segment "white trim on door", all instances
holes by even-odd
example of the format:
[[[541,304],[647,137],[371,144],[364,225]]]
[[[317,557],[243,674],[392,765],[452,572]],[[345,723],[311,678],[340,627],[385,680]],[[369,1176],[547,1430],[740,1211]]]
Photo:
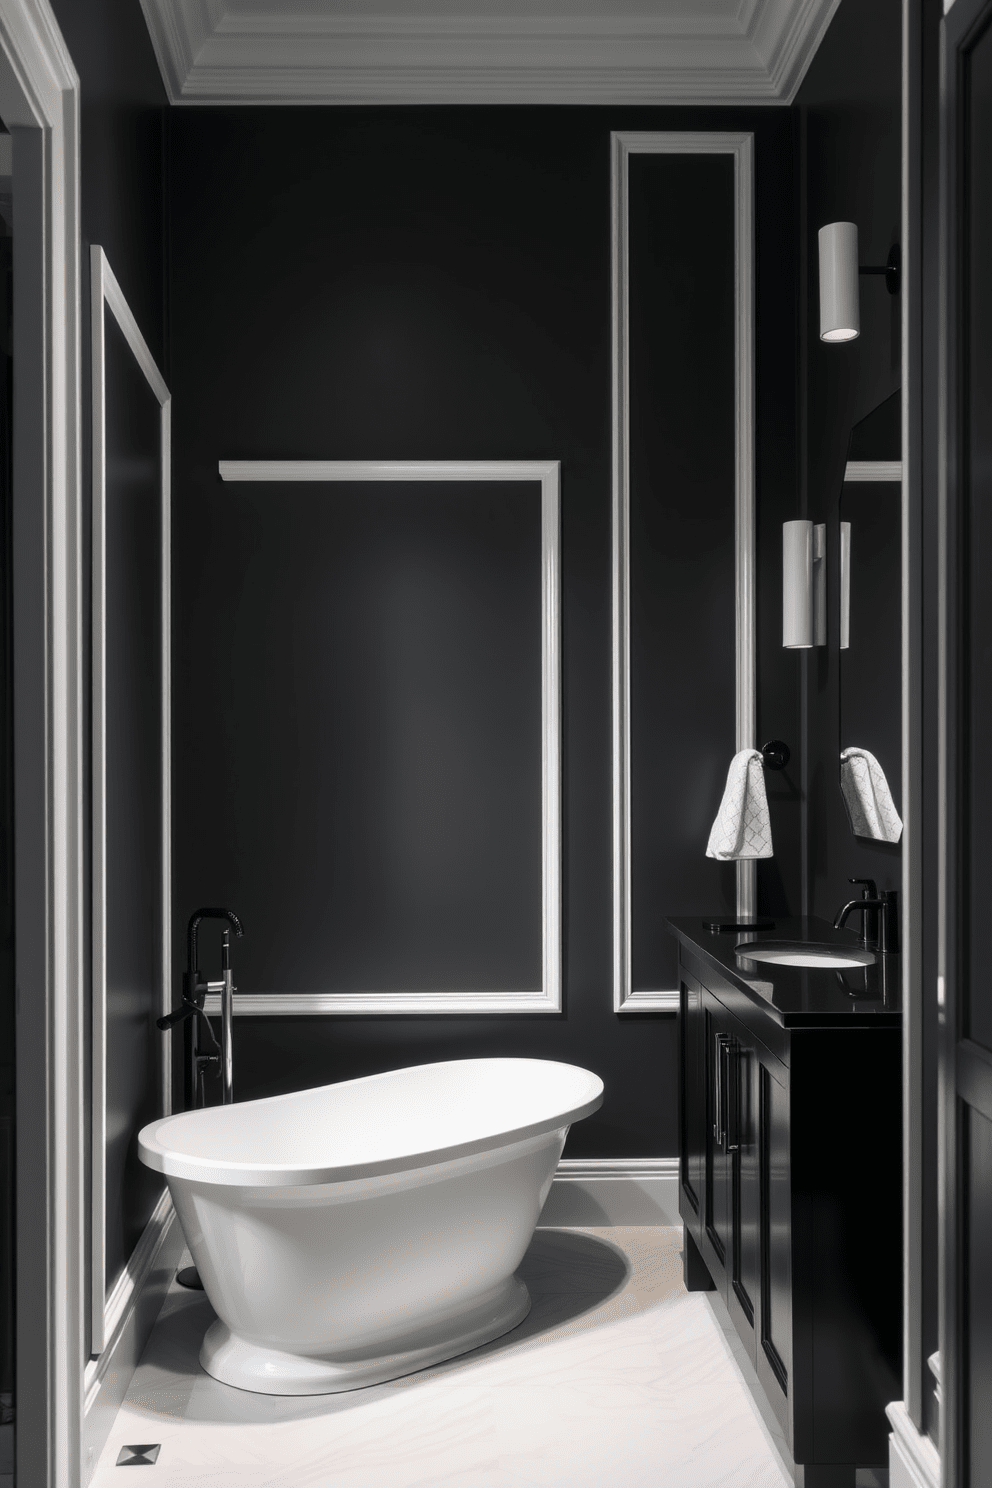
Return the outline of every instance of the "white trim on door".
[[[13,136],[16,211],[14,339],[14,667],[17,1034],[17,1260],[18,1268],[16,1477],[21,1488],[75,1488],[79,1481],[83,1358],[85,1345],[83,1089],[84,902],[83,731],[79,196],[79,83],[47,0],[0,0],[0,114]]]

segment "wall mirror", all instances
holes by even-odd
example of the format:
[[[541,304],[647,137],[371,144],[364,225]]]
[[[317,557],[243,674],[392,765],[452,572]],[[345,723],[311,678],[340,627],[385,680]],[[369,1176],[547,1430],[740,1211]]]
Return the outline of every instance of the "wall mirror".
[[[870,752],[884,773],[896,812],[902,813],[901,707],[902,673],[901,628],[901,533],[900,394],[899,390],[853,428],[840,504],[839,752],[854,748]]]

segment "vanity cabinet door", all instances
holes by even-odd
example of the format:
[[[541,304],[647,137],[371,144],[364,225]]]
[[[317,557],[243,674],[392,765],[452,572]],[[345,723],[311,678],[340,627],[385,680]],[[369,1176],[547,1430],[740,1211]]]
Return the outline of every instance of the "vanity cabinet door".
[[[792,1199],[790,1169],[790,1097],[787,1071],[758,1044],[755,1053],[754,1082],[756,1146],[758,1257],[758,1302],[755,1318],[755,1364],[758,1377],[794,1452],[793,1417]]]
[[[705,988],[700,988],[704,1057],[704,1092],[705,1148],[703,1174],[703,1210],[699,1247],[715,1286],[726,1299],[733,1252],[733,1192],[734,1166],[733,1153],[728,1150],[727,1131],[730,1108],[728,1100],[733,1037],[731,1016]]]
[[[701,1243],[702,1221],[706,1158],[706,1088],[705,1033],[701,984],[682,966],[680,973],[679,1073],[680,1077],[679,1117],[680,1121],[680,1174],[679,1211],[685,1227],[692,1235],[698,1247]]]
[[[760,1174],[759,1153],[760,1113],[758,1099],[761,1086],[758,1047],[741,1025],[731,1036],[727,1076],[728,1091],[727,1146],[731,1162],[731,1251],[728,1270],[727,1306],[740,1338],[753,1363],[756,1357],[755,1321],[760,1301]]]
[[[693,1132],[691,1105],[703,1113],[702,1211],[697,1243],[715,1286],[722,1294],[739,1337],[754,1366],[788,1440],[792,1442],[792,1219],[790,1166],[789,1070],[705,988],[688,979],[683,986],[683,1015],[686,1022],[685,1046],[696,1051],[696,1088],[700,1095],[693,1104],[687,1082],[683,1130]]]

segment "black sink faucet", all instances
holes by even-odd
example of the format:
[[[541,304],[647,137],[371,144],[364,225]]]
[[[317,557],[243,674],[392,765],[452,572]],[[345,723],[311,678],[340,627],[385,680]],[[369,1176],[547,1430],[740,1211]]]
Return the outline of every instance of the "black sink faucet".
[[[240,938],[244,932],[239,916],[227,909],[204,907],[191,914],[187,929],[187,968],[183,978],[182,1003],[173,1012],[157,1020],[158,1027],[165,1030],[192,1016],[196,1020],[190,1044],[190,1086],[187,1092],[187,1105],[202,1104],[202,1079],[207,1069],[217,1066],[222,1079],[223,1103],[230,1104],[233,1100],[233,976],[230,959],[230,931]],[[198,929],[203,919],[218,919],[228,922],[222,934],[221,979],[216,981],[201,980],[198,962]],[[211,1024],[203,1009],[206,993],[219,993],[221,997],[222,1034],[219,1046]],[[212,1047],[212,1053],[200,1053],[197,1032],[202,1025]]]
[[[851,912],[858,911],[862,912],[862,926],[861,943],[867,949],[889,953],[898,951],[897,892],[893,890],[882,891],[880,895],[874,880],[853,878],[849,882],[863,887],[862,897],[848,902],[839,910],[834,922],[834,929],[842,928]]]

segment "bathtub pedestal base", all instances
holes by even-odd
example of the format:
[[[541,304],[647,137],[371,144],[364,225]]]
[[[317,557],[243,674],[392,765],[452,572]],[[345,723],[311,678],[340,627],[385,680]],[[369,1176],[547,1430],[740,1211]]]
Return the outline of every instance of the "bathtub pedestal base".
[[[199,1355],[201,1366],[217,1380],[244,1390],[275,1395],[310,1395],[341,1392],[385,1382],[417,1371],[469,1351],[495,1339],[517,1326],[530,1311],[531,1300],[525,1284],[511,1276],[505,1283],[457,1317],[424,1328],[418,1333],[369,1350],[348,1350],[334,1357],[293,1354],[242,1339],[218,1318],[207,1331]]]

